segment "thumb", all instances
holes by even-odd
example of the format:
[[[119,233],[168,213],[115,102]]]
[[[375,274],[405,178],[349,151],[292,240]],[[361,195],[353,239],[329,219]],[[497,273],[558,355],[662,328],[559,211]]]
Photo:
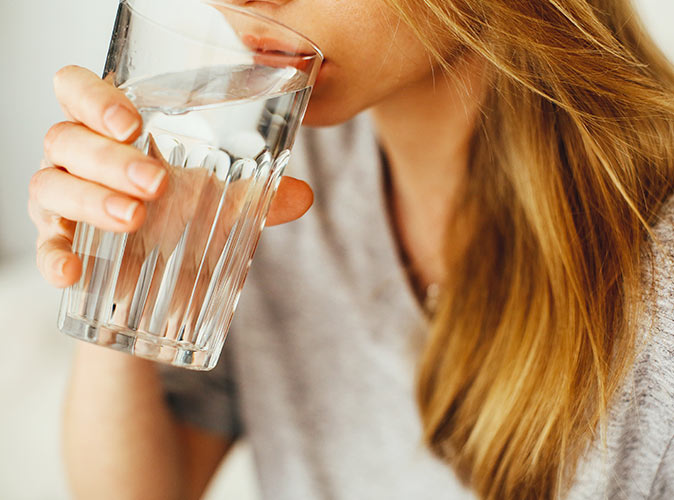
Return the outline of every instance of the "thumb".
[[[304,215],[311,206],[313,202],[313,192],[307,183],[293,177],[283,176],[277,191],[272,201],[266,223],[267,226],[271,226],[286,223],[297,219]]]

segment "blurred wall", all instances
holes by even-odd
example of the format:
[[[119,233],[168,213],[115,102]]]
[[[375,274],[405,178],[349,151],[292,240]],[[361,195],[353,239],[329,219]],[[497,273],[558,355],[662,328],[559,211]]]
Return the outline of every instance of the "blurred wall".
[[[0,167],[0,257],[33,252],[34,230],[26,214],[27,185],[32,172],[37,168],[42,154],[42,137],[51,124],[63,118],[52,94],[52,75],[59,68],[67,64],[79,64],[101,73],[116,9],[117,0],[37,0],[29,2],[8,0],[0,0],[0,65],[2,77],[0,81],[0,106],[3,118],[0,146],[2,161]],[[674,17],[674,0],[635,0],[654,35],[674,61],[674,31],[671,27],[671,21]]]
[[[1,165],[0,170],[0,256],[33,252],[35,232],[27,215],[27,186],[31,175],[38,167],[42,154],[42,138],[52,123],[63,119],[63,115],[53,96],[52,87],[52,76],[57,69],[67,64],[77,64],[87,67],[101,74],[116,10],[117,0],[42,0],[28,1],[0,0],[0,109],[3,117],[0,138]]]
[[[674,31],[671,27],[671,21],[674,17],[674,2],[671,0],[633,0],[654,37],[660,44],[663,49],[674,62]]]

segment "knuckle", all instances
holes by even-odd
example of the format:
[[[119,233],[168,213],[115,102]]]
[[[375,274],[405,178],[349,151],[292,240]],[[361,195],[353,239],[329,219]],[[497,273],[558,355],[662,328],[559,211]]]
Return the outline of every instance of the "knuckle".
[[[53,153],[56,146],[64,131],[71,127],[69,122],[59,122],[51,127],[47,132],[44,139],[44,149],[45,153],[49,156]]]
[[[58,70],[54,75],[53,80],[54,88],[58,89],[59,87],[67,77],[80,69],[78,65],[66,65]]]
[[[48,170],[39,170],[33,174],[29,182],[29,207],[31,207],[32,200],[36,200],[39,196],[43,187],[44,183],[44,178]]]

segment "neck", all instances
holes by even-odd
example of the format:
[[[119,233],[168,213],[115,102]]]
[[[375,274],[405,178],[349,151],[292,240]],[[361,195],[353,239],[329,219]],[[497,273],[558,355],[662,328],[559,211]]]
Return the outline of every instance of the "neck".
[[[430,283],[441,282],[445,274],[443,251],[448,236],[440,228],[445,228],[452,214],[454,205],[466,180],[471,138],[476,124],[483,87],[481,66],[474,60],[466,60],[456,65],[451,78],[436,74],[403,89],[372,109],[372,115],[380,142],[389,164],[392,189],[392,219],[400,238],[401,250],[407,257],[418,285],[425,288]]]

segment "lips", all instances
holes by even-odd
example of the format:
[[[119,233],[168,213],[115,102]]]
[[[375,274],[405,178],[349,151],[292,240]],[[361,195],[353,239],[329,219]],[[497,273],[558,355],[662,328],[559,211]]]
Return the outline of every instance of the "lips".
[[[250,49],[255,52],[254,57],[254,62],[264,65],[274,67],[286,67],[290,66],[302,71],[306,70],[314,58],[317,57],[315,53],[308,53],[299,52],[291,45],[270,37],[260,37],[250,34],[241,36],[241,41]]]
[[[247,34],[242,36],[241,40],[245,45],[254,50],[265,52],[277,52],[282,54],[310,58],[316,56],[316,52],[314,51],[301,52],[297,50],[297,46],[271,37],[259,36]]]

